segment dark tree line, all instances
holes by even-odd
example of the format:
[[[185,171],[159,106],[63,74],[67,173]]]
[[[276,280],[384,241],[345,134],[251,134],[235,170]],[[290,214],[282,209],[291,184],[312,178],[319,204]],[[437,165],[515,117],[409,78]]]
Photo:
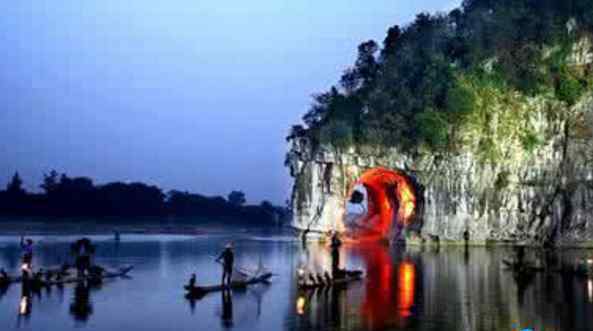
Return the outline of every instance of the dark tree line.
[[[85,177],[71,177],[54,171],[44,175],[43,182],[40,186],[42,193],[27,192],[23,187],[23,181],[17,172],[4,190],[0,191],[0,216],[31,216],[63,218],[91,217],[96,218],[124,217],[132,219],[150,217],[197,217],[206,218],[213,221],[220,220],[233,223],[260,225],[280,224],[288,215],[286,208],[276,206],[265,200],[259,205],[246,205],[245,193],[238,191],[231,192],[226,199],[222,197],[209,197],[198,194],[173,190],[165,194],[159,187],[138,182],[134,183],[115,182],[96,186],[91,178]]]

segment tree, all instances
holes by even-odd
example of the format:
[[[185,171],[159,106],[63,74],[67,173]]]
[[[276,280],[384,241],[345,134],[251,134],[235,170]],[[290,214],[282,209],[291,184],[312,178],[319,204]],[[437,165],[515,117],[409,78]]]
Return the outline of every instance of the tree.
[[[46,194],[50,194],[50,193],[55,191],[58,186],[58,173],[54,170],[53,170],[48,174],[44,174],[43,184],[39,186],[44,190]]]
[[[239,207],[245,204],[246,203],[246,199],[245,194],[241,191],[233,191],[228,195],[228,199],[227,197],[229,203],[234,206]]]
[[[375,55],[378,50],[378,46],[376,42],[372,40],[370,40],[363,43],[358,46],[358,56],[353,68],[346,70],[340,80],[340,84],[346,91],[348,95],[358,91],[364,94],[373,88],[378,68],[378,64]]]
[[[310,109],[303,117],[303,121],[309,129],[317,126],[325,122],[330,112],[335,99],[340,95],[339,91],[334,85],[328,92],[317,94],[313,96],[313,102]]]
[[[306,129],[301,125],[293,125],[290,130],[288,135],[286,138],[286,140],[287,142],[292,140],[296,138],[304,136],[306,133]]]
[[[25,193],[25,191],[22,187],[23,182],[18,172],[16,172],[7,186],[7,192],[11,195],[20,195]]]
[[[274,205],[269,201],[267,200],[265,200],[261,202],[260,207],[265,210],[268,211],[274,211],[275,209]]]
[[[395,53],[395,49],[398,41],[402,33],[401,28],[397,25],[389,28],[387,35],[383,42],[383,48],[381,51],[381,57],[384,58]]]

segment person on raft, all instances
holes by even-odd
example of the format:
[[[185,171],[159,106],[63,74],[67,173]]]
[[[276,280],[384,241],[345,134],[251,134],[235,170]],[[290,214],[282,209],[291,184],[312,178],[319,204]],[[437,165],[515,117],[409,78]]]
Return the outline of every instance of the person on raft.
[[[4,269],[0,269],[0,286],[4,285],[8,283],[10,279],[8,275]]]
[[[22,269],[24,271],[29,272],[32,270],[33,248],[33,240],[31,239],[26,239],[26,241],[23,235],[20,240],[20,245],[23,253],[22,260],[23,264]]]
[[[196,284],[196,274],[194,274],[196,273],[192,274],[188,284],[189,289],[190,288],[194,288]]]
[[[222,262],[223,271],[222,276],[222,286],[230,286],[233,268],[234,260],[233,246],[232,243],[228,243],[225,248],[216,260],[218,262]]]
[[[340,262],[340,249],[342,245],[342,242],[337,231],[331,231],[331,243],[330,248],[331,246],[332,268],[332,278],[336,279],[341,277],[343,273],[339,268]]]
[[[90,273],[91,265],[91,257],[95,250],[89,238],[84,238],[75,242],[71,247],[72,251],[75,256],[75,264],[77,271],[79,277],[83,277],[86,273]]]

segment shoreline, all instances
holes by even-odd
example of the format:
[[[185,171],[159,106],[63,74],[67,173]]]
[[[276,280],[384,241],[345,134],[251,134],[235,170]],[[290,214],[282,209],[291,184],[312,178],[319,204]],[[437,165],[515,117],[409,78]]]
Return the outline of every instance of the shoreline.
[[[188,224],[187,222],[139,223],[134,222],[114,224],[98,223],[91,221],[78,222],[80,223],[64,222],[55,222],[50,223],[42,222],[0,222],[0,235],[5,236],[18,236],[63,235],[113,235],[116,231],[121,235],[131,234],[142,235],[191,235],[195,236],[206,235],[218,235],[231,233],[255,233],[268,230],[281,231],[285,229],[281,228],[267,228],[259,226],[246,226],[211,224],[206,223],[198,224]]]
[[[427,248],[450,247],[466,247],[470,248],[493,247],[514,247],[521,246],[539,249],[544,249],[543,245],[538,245],[523,241],[518,241],[476,240],[470,240],[466,242],[465,240],[452,240],[448,239],[438,240],[415,238],[407,238],[398,242],[382,241],[378,240],[376,243],[388,245],[399,245],[413,247]],[[589,241],[571,242],[570,243],[562,242],[557,242],[553,249],[557,249],[568,250],[572,249],[587,250],[593,250],[593,240]],[[324,242],[326,233],[314,230],[307,231],[307,236],[304,240],[308,242]],[[305,231],[291,226],[290,229],[296,238],[303,240],[303,234]]]

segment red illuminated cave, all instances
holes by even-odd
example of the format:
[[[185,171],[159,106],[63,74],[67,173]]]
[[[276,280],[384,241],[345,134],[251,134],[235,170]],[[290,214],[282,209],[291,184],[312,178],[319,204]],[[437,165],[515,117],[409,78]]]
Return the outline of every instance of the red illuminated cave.
[[[357,240],[376,240],[392,238],[394,234],[397,236],[400,230],[409,225],[413,221],[418,204],[415,186],[410,177],[401,171],[382,168],[374,168],[363,173],[361,177],[355,182],[351,190],[351,196],[354,191],[354,187],[362,185],[366,189],[367,197],[367,212],[357,221],[358,227],[349,231],[351,236]]]

